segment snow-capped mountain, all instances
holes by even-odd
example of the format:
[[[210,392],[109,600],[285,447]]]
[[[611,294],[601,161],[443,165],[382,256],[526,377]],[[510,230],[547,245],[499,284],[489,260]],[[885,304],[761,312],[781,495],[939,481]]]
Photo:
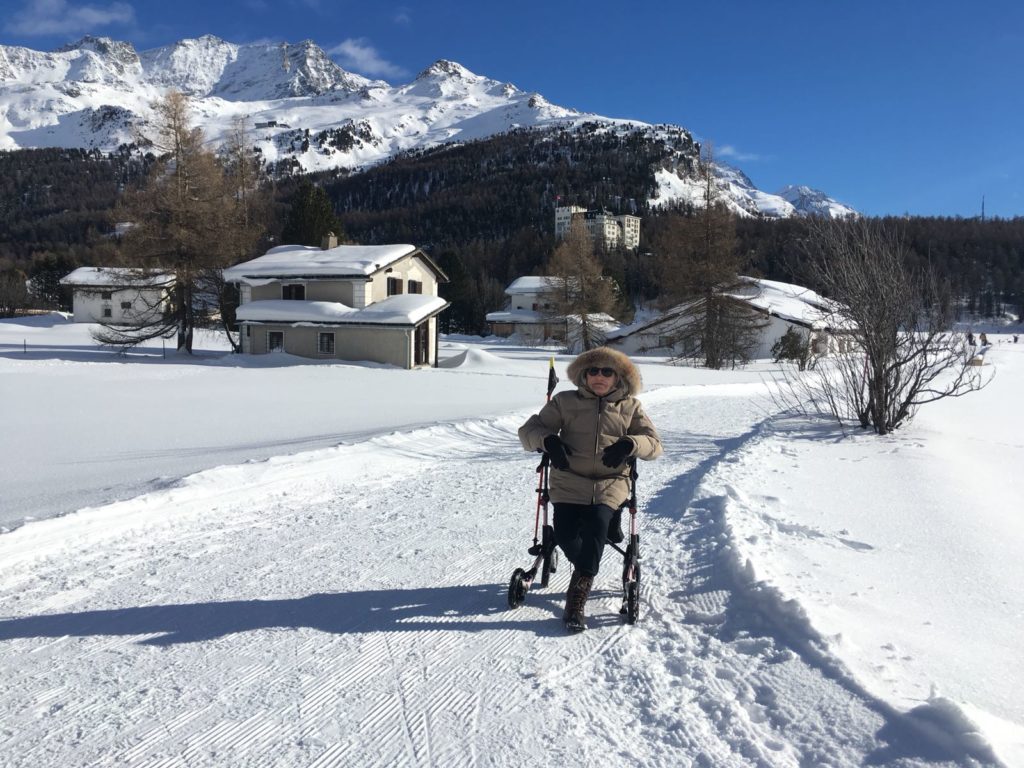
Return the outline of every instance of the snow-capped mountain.
[[[152,103],[171,88],[191,96],[194,120],[215,145],[238,119],[250,127],[252,140],[266,161],[305,171],[364,168],[404,151],[479,139],[520,127],[572,127],[584,123],[605,125],[607,130],[647,132],[655,139],[666,132],[690,137],[686,129],[603,117],[551,104],[543,96],[474,73],[452,61],[438,60],[409,83],[396,86],[344,71],[314,42],[234,44],[209,35],[138,53],[130,43],[90,36],[51,53],[0,45],[0,150],[33,147],[87,147],[108,151],[144,138],[151,127]],[[774,217],[846,208],[824,196],[806,205],[758,190],[741,171],[722,166],[718,180],[724,196],[739,213]],[[659,191],[652,204],[696,199],[691,157],[682,155],[657,173]]]
[[[807,215],[816,215],[828,218],[843,218],[857,215],[856,211],[850,207],[831,198],[821,191],[805,186],[788,185],[776,194],[792,204],[797,213]]]

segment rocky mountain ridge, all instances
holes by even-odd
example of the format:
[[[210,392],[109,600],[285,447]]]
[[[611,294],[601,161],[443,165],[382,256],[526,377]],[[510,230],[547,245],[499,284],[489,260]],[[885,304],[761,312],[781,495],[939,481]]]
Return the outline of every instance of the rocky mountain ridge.
[[[139,140],[150,130],[151,104],[170,88],[191,96],[195,121],[216,144],[239,118],[251,128],[253,142],[267,162],[286,172],[363,169],[408,151],[485,138],[519,128],[568,128],[598,123],[611,132],[639,132],[657,142],[669,134],[690,133],[679,126],[653,126],[637,121],[607,118],[551,104],[541,94],[522,91],[514,85],[475,74],[456,62],[439,59],[408,83],[395,86],[381,80],[372,80],[340,68],[315,42],[234,44],[209,35],[139,52],[129,43],[91,35],[51,53],[0,45],[0,150],[33,147],[85,147],[108,151]],[[724,200],[740,214],[781,217],[807,212],[844,216],[855,212],[817,191],[775,195],[758,190],[742,172],[722,165],[718,172]],[[692,157],[682,156],[658,170],[659,193],[650,203],[693,202]]]

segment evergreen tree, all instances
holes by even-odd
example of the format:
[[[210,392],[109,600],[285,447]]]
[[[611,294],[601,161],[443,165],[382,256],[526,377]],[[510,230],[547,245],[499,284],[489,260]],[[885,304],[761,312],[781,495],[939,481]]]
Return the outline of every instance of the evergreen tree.
[[[804,371],[809,367],[813,367],[814,360],[810,335],[797,330],[794,326],[790,326],[780,338],[773,344],[771,351],[774,362],[786,361],[795,363],[799,371]]]
[[[323,238],[329,233],[334,233],[341,243],[344,238],[341,223],[335,212],[330,200],[323,188],[307,182],[300,187],[296,193],[281,236],[283,243],[311,246],[320,246]]]
[[[32,254],[29,285],[34,304],[37,308],[54,309],[71,309],[71,303],[67,299],[67,292],[59,281],[78,266],[69,254],[59,255],[49,251]]]
[[[14,317],[19,311],[28,307],[29,301],[29,296],[26,286],[26,275],[20,270],[11,268],[0,271],[0,317],[5,318]]]
[[[440,317],[441,331],[446,334],[457,333],[475,334],[481,332],[474,319],[473,304],[474,297],[479,295],[460,255],[453,251],[443,251],[438,258],[438,264],[449,278],[449,282],[439,285],[439,295],[452,304]]]

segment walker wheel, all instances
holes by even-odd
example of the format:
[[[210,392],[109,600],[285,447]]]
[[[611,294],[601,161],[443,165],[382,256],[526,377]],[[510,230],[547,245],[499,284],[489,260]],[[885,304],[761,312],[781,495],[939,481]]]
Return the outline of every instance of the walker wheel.
[[[525,569],[517,568],[513,573],[509,585],[507,598],[509,607],[513,609],[517,608],[524,602],[528,586]]]
[[[629,582],[626,586],[626,597],[625,601],[626,613],[626,623],[631,625],[636,623],[639,618],[639,586],[638,582]]]

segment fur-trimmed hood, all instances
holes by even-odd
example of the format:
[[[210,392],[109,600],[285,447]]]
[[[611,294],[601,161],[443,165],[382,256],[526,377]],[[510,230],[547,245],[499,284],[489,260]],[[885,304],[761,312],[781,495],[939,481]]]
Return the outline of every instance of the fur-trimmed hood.
[[[603,346],[580,353],[567,367],[567,376],[576,386],[585,386],[585,370],[591,367],[609,367],[615,369],[618,374],[620,386],[624,387],[626,396],[634,396],[640,393],[642,389],[642,380],[639,370],[625,354],[615,349]]]

